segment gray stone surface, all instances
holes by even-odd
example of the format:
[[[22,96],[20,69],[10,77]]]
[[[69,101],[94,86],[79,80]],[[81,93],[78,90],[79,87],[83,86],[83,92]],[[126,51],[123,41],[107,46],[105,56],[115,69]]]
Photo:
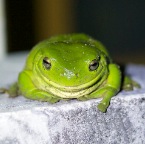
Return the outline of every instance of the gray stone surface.
[[[137,89],[131,92],[127,92],[121,91],[117,96],[112,98],[110,107],[108,109],[107,113],[102,113],[97,110],[96,106],[100,99],[91,100],[83,102],[75,100],[67,101],[62,101],[55,104],[50,104],[45,102],[41,102],[29,100],[21,96],[16,98],[8,98],[7,94],[0,95],[0,144],[145,144],[145,66],[137,65],[128,65],[126,69],[126,73],[130,74],[134,79],[140,83],[142,87],[141,89]],[[22,69],[24,62],[25,56],[21,55],[10,56],[2,61],[0,61],[1,66],[0,71],[0,86],[7,86],[16,80],[18,72]]]

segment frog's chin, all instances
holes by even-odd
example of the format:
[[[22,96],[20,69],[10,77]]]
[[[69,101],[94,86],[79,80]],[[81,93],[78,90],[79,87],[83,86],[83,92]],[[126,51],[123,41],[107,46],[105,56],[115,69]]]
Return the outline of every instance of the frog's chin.
[[[42,77],[37,77],[38,82],[39,86],[38,87],[43,90],[47,91],[47,92],[52,94],[53,95],[63,98],[78,98],[84,95],[87,95],[91,93],[97,89],[97,88],[101,86],[103,82],[107,79],[108,74],[107,70],[103,69],[102,69],[96,78],[88,82],[81,85],[75,86],[66,86],[60,85],[54,82],[49,80],[45,77],[44,76]]]
[[[100,86],[102,85],[102,83],[106,80],[106,76],[108,75],[104,75],[101,79],[97,80],[99,79],[95,79],[82,85],[76,86],[72,87],[74,86],[68,87],[70,86],[63,86],[57,85],[53,86],[55,85],[51,86],[53,85],[49,86],[48,84],[48,87],[45,87],[45,90],[52,94],[62,98],[77,98],[81,97],[85,95],[88,95],[94,91]]]

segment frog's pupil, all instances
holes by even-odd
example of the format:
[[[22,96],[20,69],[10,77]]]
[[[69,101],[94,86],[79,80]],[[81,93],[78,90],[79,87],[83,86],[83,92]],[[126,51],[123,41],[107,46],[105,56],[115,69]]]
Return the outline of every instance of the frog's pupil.
[[[92,61],[89,66],[89,70],[93,71],[97,69],[99,65],[96,59]]]
[[[51,64],[48,58],[46,56],[43,60],[43,64],[46,69],[50,69],[51,65]]]

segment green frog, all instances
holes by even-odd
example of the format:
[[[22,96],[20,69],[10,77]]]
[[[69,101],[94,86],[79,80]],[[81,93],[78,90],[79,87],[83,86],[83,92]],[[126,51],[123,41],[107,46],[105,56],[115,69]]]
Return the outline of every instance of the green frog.
[[[87,100],[91,99],[102,98],[102,99],[98,105],[98,109],[103,112],[106,112],[110,102],[111,98],[117,94],[121,90],[122,82],[122,74],[119,66],[113,62],[109,54],[106,49],[101,42],[100,42],[85,34],[68,34],[66,35],[61,35],[52,37],[41,42],[36,45],[30,52],[28,56],[23,70],[19,73],[17,82],[11,85],[8,90],[4,89],[3,88],[3,92],[8,92],[10,96],[15,96],[22,95],[27,98],[35,100],[46,101],[52,103],[58,102],[58,101],[63,99],[66,100],[70,99]],[[128,77],[125,77],[123,87],[129,90],[136,86],[138,87],[139,85]]]

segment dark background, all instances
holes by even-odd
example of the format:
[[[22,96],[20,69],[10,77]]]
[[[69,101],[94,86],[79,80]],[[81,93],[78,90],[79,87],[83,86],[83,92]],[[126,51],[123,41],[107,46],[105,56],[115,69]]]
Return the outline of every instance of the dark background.
[[[113,58],[119,62],[145,63],[145,5],[145,1],[141,0],[127,0],[118,1],[110,0],[109,1],[103,0],[76,0],[78,1],[70,0],[51,0],[43,0],[43,2],[38,0],[6,0],[7,31],[8,33],[8,53],[19,51],[30,50],[36,43],[45,38],[58,34],[63,33],[82,32],[88,34],[101,41],[107,48]]]

